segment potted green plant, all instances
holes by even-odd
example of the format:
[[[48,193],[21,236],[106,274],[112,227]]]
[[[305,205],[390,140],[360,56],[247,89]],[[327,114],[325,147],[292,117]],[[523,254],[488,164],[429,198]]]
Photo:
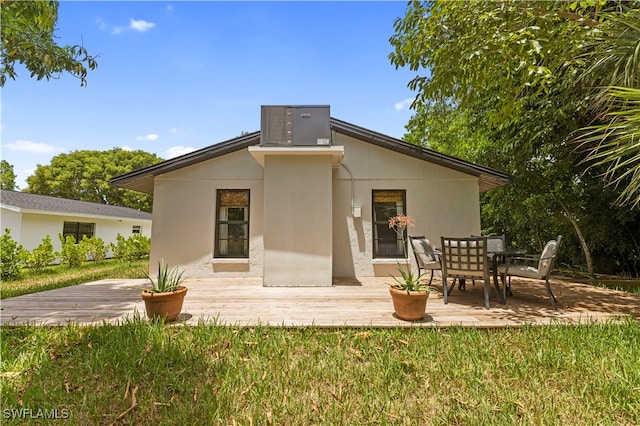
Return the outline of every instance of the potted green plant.
[[[392,276],[396,283],[389,285],[389,291],[391,295],[394,308],[397,317],[404,320],[411,321],[420,320],[425,316],[427,301],[430,293],[434,288],[423,283],[422,279],[426,273],[420,274],[412,272],[405,244],[405,230],[409,227],[415,226],[415,222],[413,218],[405,215],[397,215],[389,219],[389,228],[394,229],[396,233],[400,236],[403,242],[403,251],[406,264],[402,265],[397,261],[397,268],[400,274],[400,277]]]
[[[145,272],[145,274],[151,283],[151,288],[141,288],[141,296],[145,303],[145,307],[148,318],[152,320],[162,320],[166,322],[171,322],[175,320],[181,312],[184,299],[188,289],[180,284],[184,281],[183,275],[183,271],[179,271],[177,266],[170,269],[162,260],[158,262],[158,272],[155,279]]]

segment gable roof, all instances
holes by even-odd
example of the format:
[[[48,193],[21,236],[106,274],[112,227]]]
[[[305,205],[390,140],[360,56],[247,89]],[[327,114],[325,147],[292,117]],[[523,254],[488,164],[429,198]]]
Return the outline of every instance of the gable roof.
[[[6,190],[0,190],[0,204],[4,207],[13,208],[20,211],[35,212],[42,212],[59,213],[92,216],[100,216],[117,218],[122,219],[130,219],[151,220],[152,216],[150,213],[140,211],[130,208],[61,198],[36,194]]]
[[[498,171],[450,156],[391,137],[332,117],[330,121],[331,130],[399,153],[478,177],[481,192],[507,185],[513,183],[513,177]],[[112,178],[110,183],[116,186],[146,193],[153,194],[153,178],[158,175],[169,172],[214,158],[247,148],[260,143],[260,130],[194,151],[190,153],[150,166],[133,171],[129,173]]]

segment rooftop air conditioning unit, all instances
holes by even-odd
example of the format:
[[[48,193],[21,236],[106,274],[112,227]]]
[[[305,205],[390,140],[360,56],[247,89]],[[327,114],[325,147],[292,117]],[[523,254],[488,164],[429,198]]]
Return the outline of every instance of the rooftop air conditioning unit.
[[[330,116],[330,106],[326,106],[262,106],[261,113],[261,134],[260,145],[267,147],[288,147],[331,146],[331,133],[329,120]]]

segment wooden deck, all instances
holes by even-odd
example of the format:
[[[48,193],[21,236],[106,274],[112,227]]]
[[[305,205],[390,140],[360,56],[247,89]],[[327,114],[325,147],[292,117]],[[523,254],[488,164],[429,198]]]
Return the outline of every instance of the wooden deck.
[[[185,284],[189,289],[180,319],[191,325],[204,320],[226,325],[250,326],[259,324],[277,326],[359,327],[408,327],[415,326],[438,327],[458,326],[491,328],[529,324],[570,323],[588,323],[596,321],[605,321],[630,315],[640,318],[640,295],[598,288],[589,285],[553,280],[552,287],[559,301],[559,310],[553,310],[547,298],[542,282],[523,279],[513,280],[514,296],[508,298],[508,305],[500,305],[494,293],[490,310],[484,309],[482,284],[468,285],[466,291],[454,290],[445,306],[441,294],[432,294],[428,302],[426,315],[421,322],[405,322],[395,317],[385,278],[368,278],[359,280],[338,282],[332,287],[294,288],[266,288],[261,285],[261,279],[189,279]],[[103,323],[117,323],[133,317],[136,311],[144,317],[144,305],[136,288],[145,284],[145,280],[116,280],[110,279],[2,300],[0,312],[2,326],[21,324],[54,325]],[[434,284],[441,290],[441,283],[434,279]]]

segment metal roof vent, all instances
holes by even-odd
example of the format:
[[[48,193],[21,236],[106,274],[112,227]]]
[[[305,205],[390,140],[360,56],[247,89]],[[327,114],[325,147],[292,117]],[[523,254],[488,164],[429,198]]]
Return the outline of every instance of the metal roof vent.
[[[261,106],[261,134],[260,145],[271,147],[288,147],[331,146],[330,115],[330,106]]]

